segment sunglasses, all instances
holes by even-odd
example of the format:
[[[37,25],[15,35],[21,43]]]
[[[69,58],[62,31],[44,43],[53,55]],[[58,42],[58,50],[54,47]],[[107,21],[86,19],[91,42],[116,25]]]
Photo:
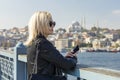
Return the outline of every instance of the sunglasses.
[[[50,27],[54,27],[56,24],[56,22],[52,21],[49,22]]]

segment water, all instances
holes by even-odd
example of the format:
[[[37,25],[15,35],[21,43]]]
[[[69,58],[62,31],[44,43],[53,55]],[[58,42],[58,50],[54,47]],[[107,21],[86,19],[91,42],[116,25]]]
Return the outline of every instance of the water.
[[[88,52],[86,53],[82,53],[78,54],[78,62],[79,64],[88,65],[90,67],[98,67],[111,69],[116,70],[120,70],[120,53],[115,53],[101,52],[96,52],[98,53],[94,52]]]
[[[93,67],[104,68],[115,70],[120,71],[120,51],[119,53],[115,53],[101,52],[87,52],[83,53],[78,53],[77,58],[78,56],[78,64],[83,65],[85,65],[89,67]],[[76,77],[70,76],[69,74],[68,79],[69,80],[77,80]]]

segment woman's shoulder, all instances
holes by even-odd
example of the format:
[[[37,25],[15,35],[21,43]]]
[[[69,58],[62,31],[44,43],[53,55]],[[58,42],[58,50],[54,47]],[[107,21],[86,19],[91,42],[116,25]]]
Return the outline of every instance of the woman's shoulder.
[[[47,48],[47,49],[51,49],[53,46],[50,41],[49,41],[46,39],[37,39],[36,42],[36,46],[37,46],[39,50]]]
[[[50,43],[49,42],[47,39],[43,38],[39,38],[34,41],[38,44]]]

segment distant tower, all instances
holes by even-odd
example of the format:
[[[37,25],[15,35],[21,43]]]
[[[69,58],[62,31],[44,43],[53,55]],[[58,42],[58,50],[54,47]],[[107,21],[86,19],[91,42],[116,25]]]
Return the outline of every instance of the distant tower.
[[[96,27],[99,28],[99,21],[97,19]]]
[[[97,35],[98,35],[100,30],[99,29],[99,23],[98,19],[96,25],[97,31]]]
[[[83,18],[81,18],[81,22],[80,22],[82,29],[83,27]]]
[[[86,20],[84,15],[81,20],[81,25],[83,29],[86,29]]]
[[[86,29],[86,20],[84,15],[83,19],[84,29]]]

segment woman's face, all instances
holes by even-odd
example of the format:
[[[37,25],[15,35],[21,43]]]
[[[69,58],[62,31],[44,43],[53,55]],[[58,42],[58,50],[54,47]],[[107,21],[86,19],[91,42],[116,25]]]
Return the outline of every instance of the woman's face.
[[[54,21],[50,21],[49,24],[49,30],[48,35],[52,34],[54,30],[53,28],[55,27],[56,23]]]

